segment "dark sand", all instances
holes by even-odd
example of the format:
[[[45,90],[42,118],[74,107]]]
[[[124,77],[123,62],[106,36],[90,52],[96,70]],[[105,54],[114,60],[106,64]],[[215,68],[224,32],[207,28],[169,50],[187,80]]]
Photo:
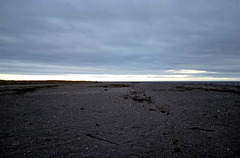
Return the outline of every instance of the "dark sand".
[[[0,157],[238,157],[240,153],[240,89],[239,84],[234,86],[216,83],[207,84],[203,83],[114,83],[53,83],[49,84],[20,84],[0,85]]]

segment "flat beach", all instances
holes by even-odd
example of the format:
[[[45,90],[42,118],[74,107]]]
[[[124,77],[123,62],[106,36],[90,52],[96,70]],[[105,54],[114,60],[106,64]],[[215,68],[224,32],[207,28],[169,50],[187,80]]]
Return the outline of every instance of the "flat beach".
[[[24,83],[18,82],[10,83],[5,81],[0,84],[0,157],[177,157],[239,157],[240,151],[240,82],[164,82],[154,83],[134,82],[116,83],[104,82],[100,83],[88,82],[42,82]]]

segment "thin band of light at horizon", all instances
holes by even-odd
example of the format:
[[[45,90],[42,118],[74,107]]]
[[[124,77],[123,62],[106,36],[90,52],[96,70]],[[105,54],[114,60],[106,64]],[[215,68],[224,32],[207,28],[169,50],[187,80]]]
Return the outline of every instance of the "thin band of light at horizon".
[[[0,79],[3,80],[58,80],[79,81],[240,81],[238,78],[223,78],[203,77],[195,77],[191,75],[122,75],[102,74],[72,74],[52,75],[25,75],[5,74],[0,74]]]

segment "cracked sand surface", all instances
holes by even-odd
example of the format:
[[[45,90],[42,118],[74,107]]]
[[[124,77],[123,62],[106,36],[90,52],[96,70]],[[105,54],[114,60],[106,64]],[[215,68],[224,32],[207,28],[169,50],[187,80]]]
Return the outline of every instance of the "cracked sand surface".
[[[231,86],[196,84],[172,83],[78,83],[74,84],[64,84],[51,86],[27,85],[13,86],[15,85],[0,86],[0,117],[1,121],[0,126],[0,151],[1,157],[235,157],[240,154],[240,104],[240,93],[239,86]]]

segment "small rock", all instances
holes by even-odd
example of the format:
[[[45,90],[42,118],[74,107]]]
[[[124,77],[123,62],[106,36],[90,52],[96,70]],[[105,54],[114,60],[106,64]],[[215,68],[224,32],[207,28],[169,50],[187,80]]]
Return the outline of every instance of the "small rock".
[[[175,146],[174,149],[175,152],[181,152],[181,149],[177,146]]]

